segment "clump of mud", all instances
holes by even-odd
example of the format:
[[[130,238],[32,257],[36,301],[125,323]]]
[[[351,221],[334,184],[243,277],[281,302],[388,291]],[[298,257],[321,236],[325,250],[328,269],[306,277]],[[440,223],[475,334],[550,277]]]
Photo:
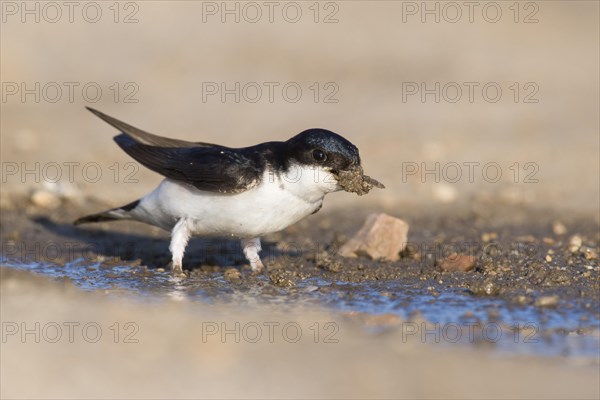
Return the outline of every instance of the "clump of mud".
[[[339,179],[338,180],[339,183],[345,191],[357,193],[360,196],[366,194],[374,187],[382,189],[386,187],[378,181],[368,176],[363,174],[363,170],[361,166],[358,166],[347,171],[340,171],[338,174]]]

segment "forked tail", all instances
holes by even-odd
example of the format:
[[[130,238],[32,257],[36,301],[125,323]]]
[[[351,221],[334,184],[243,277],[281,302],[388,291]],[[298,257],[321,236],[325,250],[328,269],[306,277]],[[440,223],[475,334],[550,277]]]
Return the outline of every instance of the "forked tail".
[[[130,219],[130,212],[138,206],[140,199],[133,202],[121,207],[115,208],[102,212],[85,216],[78,219],[74,221],[74,225],[78,225],[86,223],[90,223],[110,221]]]

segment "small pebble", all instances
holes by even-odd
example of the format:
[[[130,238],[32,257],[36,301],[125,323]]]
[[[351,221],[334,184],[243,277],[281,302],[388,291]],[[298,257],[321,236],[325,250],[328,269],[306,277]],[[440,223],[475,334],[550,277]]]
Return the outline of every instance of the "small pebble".
[[[586,246],[587,247],[582,247],[581,250],[583,251],[585,259],[588,260],[595,260],[598,258],[598,254],[597,251],[591,248]]]
[[[455,201],[458,197],[458,193],[457,189],[453,186],[448,184],[439,184],[434,186],[433,191],[433,195],[435,199],[442,203],[451,203]]]
[[[484,292],[488,295],[495,295],[499,293],[499,289],[492,281],[488,281],[484,283]]]
[[[225,270],[224,274],[224,278],[229,281],[233,281],[240,280],[241,278],[241,273],[238,269],[234,268],[229,268]]]
[[[497,233],[493,232],[489,233],[483,233],[481,236],[481,240],[486,243],[491,241],[497,239]]]
[[[55,194],[49,191],[45,190],[37,190],[31,195],[31,200],[33,204],[39,207],[45,208],[52,209],[58,208],[61,204],[60,198]]]
[[[528,300],[526,296],[522,295],[518,295],[515,299],[517,303],[522,305],[526,304]]]
[[[567,232],[567,228],[566,227],[562,222],[557,220],[558,221],[554,221],[552,225],[552,230],[554,234],[558,236],[563,235]]]
[[[545,237],[542,239],[543,243],[550,245],[554,245],[556,243],[554,239],[549,237]]]
[[[269,278],[272,283],[277,286],[284,288],[290,288],[296,286],[296,280],[292,272],[281,269],[277,269],[269,272]]]
[[[558,304],[559,298],[558,296],[554,295],[552,296],[544,296],[540,297],[535,301],[535,305],[541,307],[552,307]]]
[[[536,242],[536,238],[532,235],[528,234],[530,235],[526,235],[518,236],[514,239],[518,242],[528,243],[532,243]]]
[[[438,265],[442,270],[447,271],[459,271],[466,272],[471,270],[475,268],[477,260],[474,256],[463,254],[453,253],[439,262]]]
[[[568,248],[571,253],[576,253],[580,248],[582,244],[582,239],[579,235],[575,235],[570,238],[569,242],[569,246]]]
[[[382,259],[392,261],[398,261],[400,252],[407,246],[407,238],[409,226],[406,222],[402,220],[383,213],[373,213],[368,216],[364,224],[359,230],[350,240],[340,247],[339,254],[345,257],[355,257],[363,254],[375,260]]]

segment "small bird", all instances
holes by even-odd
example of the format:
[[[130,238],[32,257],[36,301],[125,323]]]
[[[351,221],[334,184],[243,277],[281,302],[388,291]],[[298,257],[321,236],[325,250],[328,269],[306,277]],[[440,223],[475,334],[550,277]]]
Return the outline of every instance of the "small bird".
[[[261,250],[260,236],[279,231],[320,210],[325,194],[341,190],[364,194],[374,187],[385,188],[381,183],[363,174],[358,148],[340,135],[324,129],[308,129],[286,141],[272,141],[248,147],[236,148],[201,142],[191,142],[163,137],[143,131],[89,107],[91,112],[120,131],[113,139],[123,150],[141,164],[165,177],[158,187],[142,198],[123,206],[80,218],[74,224],[121,220],[134,220],[157,226],[171,232],[170,251],[172,255],[172,270],[175,275],[183,275],[182,262],[185,249],[191,236],[233,236],[241,239],[244,254],[254,272],[264,269],[259,254]]]

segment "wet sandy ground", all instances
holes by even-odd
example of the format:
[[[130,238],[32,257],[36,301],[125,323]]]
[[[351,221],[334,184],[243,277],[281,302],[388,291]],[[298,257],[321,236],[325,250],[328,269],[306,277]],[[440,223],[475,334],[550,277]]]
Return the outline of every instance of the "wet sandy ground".
[[[276,288],[292,288],[314,279],[350,283],[401,281],[435,295],[448,290],[459,290],[474,298],[491,297],[522,305],[539,305],[541,297],[554,297],[553,306],[565,302],[578,309],[587,310],[596,319],[600,299],[598,257],[600,235],[597,216],[576,213],[560,214],[507,204],[474,200],[467,208],[459,205],[440,206],[436,210],[411,208],[405,206],[353,208],[322,211],[278,233],[265,236],[262,256],[269,265],[265,274],[251,274],[237,240],[215,239],[192,239],[183,263],[191,280],[210,296],[218,296],[222,291],[203,282],[218,276],[224,279],[224,286],[247,290],[268,277],[268,284]],[[3,255],[5,260],[23,263],[96,265],[105,268],[113,266],[140,266],[152,272],[168,270],[170,255],[168,251],[168,233],[154,227],[134,222],[116,222],[74,227],[71,222],[81,215],[103,209],[107,206],[92,199],[84,207],[66,200],[62,207],[51,211],[35,206],[26,199],[18,199],[2,212]],[[408,244],[398,262],[371,260],[365,257],[345,258],[338,255],[336,250],[361,226],[368,212],[385,211],[393,216],[404,217],[410,225]],[[454,253],[473,255],[477,260],[474,269],[468,272],[445,272],[440,267],[441,261]]]
[[[2,317],[8,331],[2,345],[2,398],[279,398],[292,396],[298,398],[597,398],[599,394],[597,378],[598,360],[585,357],[502,355],[483,346],[454,348],[421,342],[420,336],[411,334],[413,325],[399,323],[388,316],[378,317],[341,313],[295,305],[284,308],[270,306],[214,305],[185,301],[140,302],[123,294],[84,293],[67,281],[57,282],[11,268],[1,268]],[[386,330],[372,328],[388,325]]]
[[[291,393],[300,397],[585,397],[597,397],[600,339],[600,314],[597,219],[592,216],[556,213],[476,200],[466,208],[446,206],[430,211],[401,206],[383,210],[410,222],[409,245],[398,262],[381,262],[364,258],[347,259],[336,254],[336,248],[358,229],[371,209],[328,210],[310,217],[280,233],[268,236],[263,253],[268,270],[258,275],[251,272],[236,241],[193,239],[184,261],[189,277],[175,281],[166,269],[169,261],[167,233],[136,223],[101,224],[83,228],[70,225],[75,217],[107,207],[89,198],[85,207],[68,202],[51,211],[35,206],[26,199],[14,200],[1,214],[2,254],[3,372],[3,395],[10,397],[127,396],[277,397]],[[75,369],[88,380],[92,375],[112,382],[108,387],[91,390],[82,382],[63,382],[45,371],[49,362],[60,364],[61,374]],[[456,251],[477,257],[476,269],[468,272],[442,272],[439,260]],[[69,322],[80,324],[72,328],[94,330],[97,322],[103,332],[101,344],[90,343],[87,337],[74,344],[66,340]],[[36,381],[24,387],[17,371],[33,366]],[[123,336],[139,337],[139,343],[113,343],[116,329]],[[267,341],[269,329],[284,328],[278,341]],[[59,324],[62,334],[58,345],[47,343],[54,338],[55,323]],[[35,334],[21,336],[26,329],[35,330],[36,321],[41,344],[35,343]],[[296,345],[288,343],[300,326],[302,337]],[[29,275],[28,271],[48,276],[57,283]]]

